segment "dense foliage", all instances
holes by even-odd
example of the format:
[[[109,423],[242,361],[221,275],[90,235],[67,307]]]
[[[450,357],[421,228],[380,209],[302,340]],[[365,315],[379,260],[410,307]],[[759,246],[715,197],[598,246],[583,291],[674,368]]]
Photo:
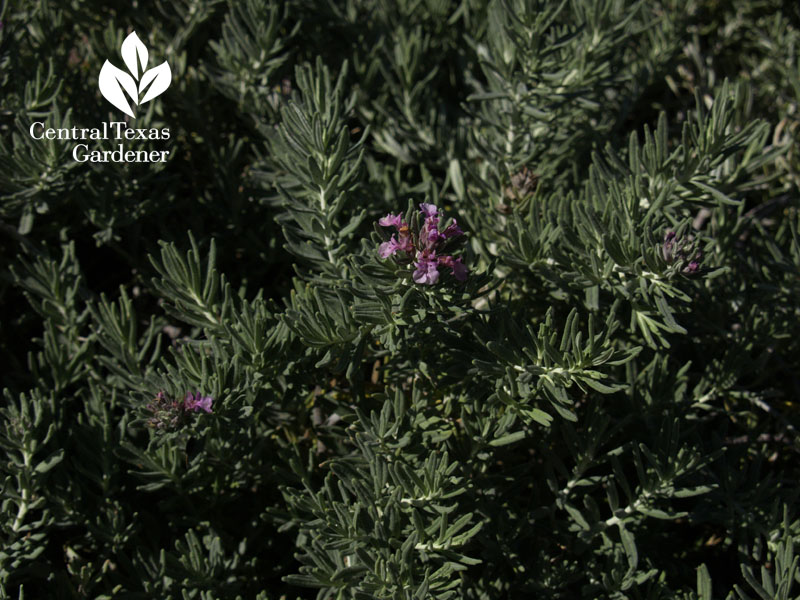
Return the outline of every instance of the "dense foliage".
[[[397,599],[593,598],[800,599],[798,483],[800,355],[800,7],[780,0],[341,0],[192,0],[133,2],[18,0],[0,6],[0,371],[2,375],[0,549],[0,598]],[[156,62],[168,61],[173,84],[129,119],[106,101],[97,87],[101,68],[134,29]],[[134,147],[170,151],[166,163],[76,162],[71,139],[33,139],[30,126],[95,128],[112,121],[171,132],[168,138]]]

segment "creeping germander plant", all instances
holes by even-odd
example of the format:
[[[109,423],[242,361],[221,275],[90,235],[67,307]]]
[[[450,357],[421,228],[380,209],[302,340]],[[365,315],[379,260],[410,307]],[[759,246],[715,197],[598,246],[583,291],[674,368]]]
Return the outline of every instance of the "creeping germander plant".
[[[491,600],[500,599],[763,600],[800,598],[798,485],[800,366],[800,19],[794,4],[777,0],[571,0],[281,1],[159,0],[127,3],[30,1],[0,3],[0,445],[0,599],[317,600]],[[106,59],[119,65],[121,45],[134,29],[154,64],[169,64],[171,85],[127,119],[101,95],[97,78]],[[169,130],[169,137],[123,140],[144,151],[169,151],[164,163],[77,163],[72,139],[29,135],[34,130],[91,130],[111,121],[139,130]],[[115,150],[110,141],[88,139],[89,150]]]

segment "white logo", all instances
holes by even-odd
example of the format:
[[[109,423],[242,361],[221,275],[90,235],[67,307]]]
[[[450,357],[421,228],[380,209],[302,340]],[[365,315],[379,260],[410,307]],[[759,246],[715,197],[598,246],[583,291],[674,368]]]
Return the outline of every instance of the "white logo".
[[[99,87],[102,94],[111,104],[131,117],[136,117],[123,91],[128,95],[135,105],[143,104],[155,98],[164,92],[170,85],[172,76],[170,68],[166,61],[150,70],[146,70],[148,59],[148,50],[138,37],[134,31],[122,43],[121,52],[124,62],[131,74],[119,69],[106,60],[99,75]],[[141,79],[139,75],[139,64],[141,68]]]

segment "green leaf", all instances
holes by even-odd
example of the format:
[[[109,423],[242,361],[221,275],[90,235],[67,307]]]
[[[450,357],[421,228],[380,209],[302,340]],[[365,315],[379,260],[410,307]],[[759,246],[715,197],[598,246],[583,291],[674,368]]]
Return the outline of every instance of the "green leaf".
[[[713,600],[712,591],[712,583],[710,575],[705,564],[701,564],[697,569],[697,588],[698,600]]]
[[[463,200],[465,193],[464,184],[459,161],[456,159],[452,159],[449,164],[448,171],[448,175],[459,200]]]
[[[634,571],[638,564],[638,553],[633,535],[621,524],[619,526],[620,537],[628,560],[630,571]]]
[[[515,431],[517,432],[510,433],[495,439],[489,442],[490,445],[496,447],[507,445],[514,443],[526,437],[526,431]]]

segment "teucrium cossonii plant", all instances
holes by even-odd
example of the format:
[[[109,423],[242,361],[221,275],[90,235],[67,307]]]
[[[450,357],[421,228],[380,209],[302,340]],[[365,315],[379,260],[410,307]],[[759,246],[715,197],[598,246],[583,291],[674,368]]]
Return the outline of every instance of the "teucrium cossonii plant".
[[[0,4],[0,278],[2,379],[0,505],[0,598],[69,598],[491,600],[496,598],[787,599],[800,595],[795,543],[800,535],[797,507],[800,286],[799,191],[800,20],[794,7],[778,1],[466,0],[304,2],[189,0],[115,6],[91,0],[62,5],[38,1]],[[86,127],[121,118],[98,92],[98,73],[134,29],[142,45],[168,62],[173,82],[160,96],[137,108],[135,127],[170,129],[168,163],[75,164],[67,140],[30,138],[32,120],[57,128]]]

